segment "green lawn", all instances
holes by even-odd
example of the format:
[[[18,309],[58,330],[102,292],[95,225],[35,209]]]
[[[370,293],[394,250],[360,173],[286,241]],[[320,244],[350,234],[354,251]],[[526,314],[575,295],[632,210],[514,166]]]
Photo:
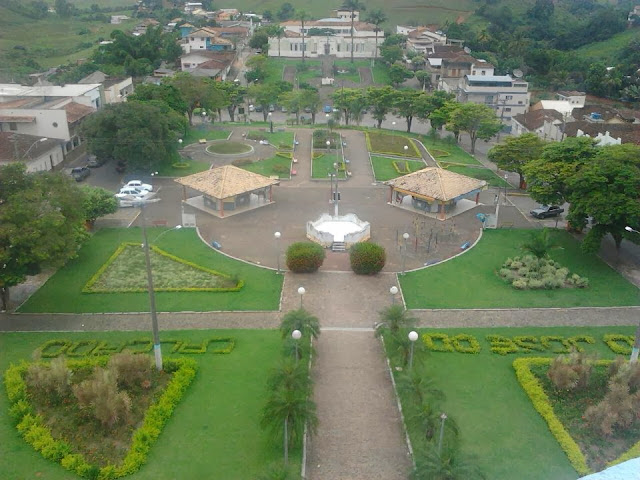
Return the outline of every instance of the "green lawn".
[[[198,142],[201,139],[206,139],[207,141],[225,139],[229,137],[230,132],[225,130],[211,129],[210,125],[206,124],[203,129],[201,124],[190,127],[187,133],[183,138],[182,147]]]
[[[575,480],[578,476],[558,443],[549,430],[547,424],[537,412],[516,379],[512,363],[520,354],[502,355],[491,353],[486,335],[493,334],[511,337],[519,335],[560,335],[566,337],[577,335],[591,335],[597,344],[584,346],[586,351],[598,353],[605,358],[613,358],[613,354],[602,341],[603,334],[611,333],[633,334],[633,327],[595,328],[591,327],[567,328],[531,328],[474,329],[470,328],[438,330],[432,329],[419,329],[420,333],[446,333],[451,336],[461,333],[473,335],[481,345],[480,354],[432,352],[427,356],[421,368],[446,395],[446,399],[440,403],[441,409],[456,421],[459,428],[463,452],[475,456],[487,479],[496,480],[538,480],[542,479]],[[410,430],[413,445],[419,451],[422,444],[422,432]],[[403,398],[403,408],[406,418],[411,416],[413,410]],[[533,356],[549,356],[544,352],[535,352]]]
[[[224,141],[220,142],[216,142],[206,147],[207,152],[221,154],[225,155],[230,154],[230,155],[248,153],[252,151],[252,147],[247,144],[243,142],[229,141]]]
[[[620,53],[623,48],[627,46],[629,42],[640,39],[640,29],[636,28],[631,28],[619,33],[604,41],[592,43],[579,48],[574,52],[582,57],[588,57],[597,60],[601,60],[610,62],[612,58],[616,58]]]
[[[296,66],[302,63],[301,59],[285,58],[270,57],[267,62],[266,66],[267,74],[266,83],[274,83],[283,80],[284,67],[292,65]],[[322,72],[321,70],[322,62],[318,60],[313,60],[305,59],[305,64],[309,65],[309,69],[303,72],[296,72],[296,76],[300,83],[307,82],[312,78],[321,77]]]
[[[425,136],[421,136],[421,140],[424,145],[438,163],[443,162],[481,166],[482,164],[476,159],[460,147],[438,139],[434,141]]]
[[[318,157],[312,159],[312,178],[319,179],[329,179],[329,173],[334,172],[333,164],[339,160],[338,156],[332,153],[330,154],[324,154]],[[338,172],[338,177],[342,179],[346,179],[346,174],[343,170]]]
[[[464,175],[481,180],[485,180],[490,186],[501,187],[510,187],[511,185],[507,183],[504,179],[500,177],[493,171],[488,168],[459,165],[452,165],[441,161],[440,166],[450,171]]]
[[[229,258],[203,244],[193,228],[171,231],[158,240],[157,246],[171,254],[204,267],[230,275],[236,275],[246,283],[239,292],[156,292],[157,310],[162,311],[270,310],[278,310],[283,278],[270,270],[257,267]],[[81,290],[87,282],[108,259],[122,242],[141,242],[141,232],[139,228],[123,229],[104,229],[97,232],[79,252],[79,256],[62,268],[20,308],[20,312],[50,312],[79,313],[102,312],[148,312],[149,302],[147,293],[82,294]],[[148,228],[149,243],[155,244],[155,240],[166,228]]]
[[[376,181],[384,181],[399,177],[408,173],[417,171],[427,167],[423,161],[415,160],[394,158],[372,155],[371,160]],[[393,162],[396,162],[404,166],[405,162],[407,162],[410,170],[410,172],[399,173],[393,166]]]
[[[294,132],[288,131],[277,131],[274,127],[274,132],[270,134],[270,129],[268,128],[263,131],[254,130],[246,132],[254,139],[265,139],[269,141],[269,143],[279,149],[284,149],[292,150],[295,135]]]
[[[190,160],[182,157],[181,161],[184,162],[184,166],[178,167],[174,166],[174,164],[168,165],[163,165],[157,168],[160,176],[169,177],[182,177],[207,170],[211,167],[211,163]]]
[[[291,159],[278,156],[275,156],[270,158],[254,162],[246,165],[242,165],[240,168],[269,177],[276,175],[283,179],[289,179],[290,177],[289,173],[291,164]],[[284,173],[286,169],[286,173]]]
[[[410,137],[398,135],[392,135],[376,131],[370,131],[366,133],[367,137],[367,143],[369,150],[373,153],[398,155],[404,157],[422,157]],[[407,149],[403,148],[407,145]]]
[[[564,248],[552,250],[550,256],[574,273],[588,278],[590,287],[583,289],[534,290],[519,291],[506,284],[495,273],[507,258],[522,255],[520,246],[529,239],[531,230],[485,230],[479,244],[466,253],[443,264],[409,273],[400,277],[405,300],[409,309],[428,308],[511,308],[556,307],[618,306],[639,304],[639,290],[596,256],[583,254],[577,241],[564,231],[554,231],[554,238]],[[460,238],[460,243],[470,239]]]
[[[266,392],[265,378],[281,357],[281,341],[279,332],[272,330],[199,330],[195,331],[160,331],[161,339],[181,339],[195,343],[214,336],[229,336],[235,338],[235,348],[230,354],[216,355],[209,353],[187,355],[200,364],[197,375],[148,455],[148,461],[139,472],[127,477],[134,480],[218,478],[228,480],[254,480],[267,464],[282,459],[281,444],[273,445],[259,426],[260,412],[265,402]],[[23,440],[11,422],[7,413],[7,398],[3,387],[0,396],[0,468],[2,480],[21,480],[29,478],[45,478],[49,480],[65,480],[79,478],[58,465],[46,459]],[[0,371],[4,372],[11,362],[16,363],[20,360],[30,361],[35,350],[49,339],[88,340],[105,340],[113,343],[151,337],[151,332],[83,332],[79,333],[0,333]],[[290,463],[299,471],[301,459],[301,447],[290,450]]]

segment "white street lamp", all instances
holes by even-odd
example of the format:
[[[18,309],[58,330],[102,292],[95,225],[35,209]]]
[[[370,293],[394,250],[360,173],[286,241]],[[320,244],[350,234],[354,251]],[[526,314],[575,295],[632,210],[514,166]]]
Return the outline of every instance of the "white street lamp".
[[[296,329],[292,332],[291,336],[292,338],[295,342],[295,353],[296,363],[298,362],[299,358],[299,341],[302,336],[302,335],[301,331]]]
[[[269,112],[268,115],[270,123],[270,133],[273,133],[273,119],[272,117],[273,113],[271,112]]]
[[[440,456],[441,452],[443,439],[444,431],[444,427],[447,417],[446,413],[443,412],[440,416],[441,420],[442,420],[439,438],[438,449],[438,453]]]
[[[303,307],[303,297],[306,292],[305,288],[301,286],[300,286],[297,291],[300,296],[300,309],[304,308]]]
[[[405,275],[406,256],[407,252],[407,240],[409,239],[409,235],[406,231],[405,233],[403,233],[402,237],[404,241],[402,259],[402,270],[401,275]]]
[[[408,145],[404,145],[404,148],[403,146],[405,156],[406,156],[408,152],[408,147],[409,149]]]
[[[327,140],[326,143],[328,153],[330,151],[330,147],[331,143],[330,140]]]
[[[414,345],[418,338],[418,333],[415,331],[411,331],[408,335],[408,339],[410,340],[411,344],[410,348],[409,365],[409,370],[413,370],[412,369],[414,350]]]
[[[395,286],[390,287],[389,291],[391,295],[392,303],[393,306],[395,303],[395,294],[396,296],[399,290],[398,287],[394,285]]]
[[[275,241],[276,245],[277,259],[277,273],[279,274],[281,273],[280,266],[280,249],[279,240],[281,237],[281,233],[277,230],[274,234]]]
[[[178,138],[179,148],[183,147],[182,146],[183,140],[181,137],[179,140]]]
[[[24,158],[28,157],[29,153],[33,147],[44,141],[48,140],[48,138],[46,136],[35,141],[27,150],[23,155],[23,159]]]

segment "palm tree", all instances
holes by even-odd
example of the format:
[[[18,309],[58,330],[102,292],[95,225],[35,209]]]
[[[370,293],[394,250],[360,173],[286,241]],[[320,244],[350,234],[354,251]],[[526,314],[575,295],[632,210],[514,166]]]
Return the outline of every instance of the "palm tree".
[[[383,331],[382,328],[385,327],[394,335],[398,334],[401,328],[409,328],[415,324],[416,319],[407,315],[407,312],[402,305],[394,304],[383,309],[380,313],[380,322],[376,326],[376,335],[380,335]]]
[[[416,404],[421,405],[429,398],[437,400],[444,400],[445,397],[442,391],[436,388],[432,379],[418,369],[414,369],[408,372],[397,375],[396,380],[397,387],[399,392],[404,394],[413,399]]]
[[[304,65],[305,59],[305,27],[304,29],[305,20],[307,19],[307,15],[305,11],[298,11],[296,15],[297,19],[301,21],[302,44],[302,62]]]
[[[278,438],[282,435],[284,451],[284,465],[288,466],[288,453],[290,445],[300,440],[304,433],[304,427],[307,423],[309,433],[315,433],[318,423],[315,403],[308,396],[308,392],[281,390],[271,395],[263,409],[260,424],[262,428],[270,430],[272,434]]]
[[[547,227],[540,231],[532,232],[530,236],[529,241],[521,245],[521,249],[526,252],[530,253],[539,259],[547,256],[550,249],[562,248],[550,237],[550,231]]]
[[[407,424],[416,429],[424,434],[424,438],[427,442],[431,442],[437,435],[437,433],[441,427],[442,420],[441,416],[442,412],[434,398],[426,398],[419,406],[416,411],[406,417]],[[458,426],[452,418],[448,417],[445,422],[444,427],[447,437],[455,439],[458,434]]]
[[[412,480],[481,480],[486,478],[472,459],[463,457],[457,444],[446,446],[440,454],[434,446],[428,449],[422,458],[417,464],[415,469],[411,476]]]
[[[281,51],[280,47],[281,43],[281,38],[283,37],[285,30],[284,28],[278,25],[274,27],[273,31],[275,35],[278,39],[278,57],[282,56],[281,55]]]
[[[365,5],[358,0],[344,0],[343,8],[350,10],[351,26],[351,63],[354,63],[354,17],[355,19],[354,11],[365,11]]]
[[[373,10],[369,13],[367,17],[367,21],[375,26],[376,39],[375,40],[374,65],[377,59],[378,47],[378,33],[382,30],[378,27],[387,20],[387,16],[385,14],[381,9],[376,9],[378,10]]]
[[[271,373],[267,380],[267,384],[269,391],[274,392],[282,390],[289,391],[295,391],[309,394],[312,382],[308,374],[306,367],[289,358],[285,358]]]
[[[303,335],[309,335],[310,337],[317,338],[320,333],[320,327],[318,319],[303,308],[300,309],[289,311],[283,318],[280,325],[280,329],[283,339],[289,338],[294,330],[299,330]]]

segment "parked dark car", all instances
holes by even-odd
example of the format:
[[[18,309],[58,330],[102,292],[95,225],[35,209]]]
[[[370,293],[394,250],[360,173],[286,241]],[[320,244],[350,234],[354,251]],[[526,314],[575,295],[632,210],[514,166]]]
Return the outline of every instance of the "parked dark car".
[[[78,182],[82,181],[83,180],[89,176],[91,172],[90,172],[89,168],[85,166],[86,167],[77,167],[73,168],[71,172],[71,176]]]
[[[553,206],[543,205],[540,207],[530,211],[530,213],[533,217],[541,219],[557,216],[564,212],[564,209],[558,206]]]
[[[101,166],[105,163],[105,159],[96,157],[95,155],[89,155],[88,157],[87,166],[91,168],[96,168]]]

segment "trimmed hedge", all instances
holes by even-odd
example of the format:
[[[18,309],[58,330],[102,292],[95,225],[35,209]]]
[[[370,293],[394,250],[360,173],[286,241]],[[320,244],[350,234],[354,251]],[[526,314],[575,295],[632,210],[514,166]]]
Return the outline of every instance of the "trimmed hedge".
[[[357,274],[368,275],[374,275],[381,271],[385,264],[386,260],[386,253],[384,248],[378,244],[367,242],[360,242],[353,245],[350,249],[350,262],[352,270]]]
[[[290,245],[286,252],[286,263],[289,270],[296,273],[312,273],[318,270],[325,258],[325,251],[320,245],[310,242],[297,242]]]
[[[100,468],[87,462],[83,455],[71,453],[71,446],[66,442],[54,439],[44,419],[35,413],[28,397],[24,376],[30,364],[26,362],[10,366],[5,373],[4,381],[10,404],[10,412],[18,430],[26,441],[46,458],[58,462],[66,469],[86,478],[95,478],[106,480],[122,477],[138,471],[146,461],[149,450],[160,434],[165,424],[195,376],[198,364],[192,359],[164,359],[164,370],[174,375],[160,397],[150,406],[145,414],[142,425],[134,432],[130,449],[123,461],[120,465],[108,465]],[[108,357],[68,362],[69,368],[76,369],[107,365]]]
[[[82,293],[139,293],[146,292],[148,288],[122,288],[105,290],[94,288],[94,285],[116,259],[128,246],[139,246],[139,243],[131,242],[126,242],[121,244],[109,258],[88,281],[82,289]],[[166,288],[154,286],[154,291],[183,292],[235,292],[240,291],[244,285],[244,280],[239,280],[237,284],[233,287],[192,287]],[[227,279],[232,279],[231,275],[223,273],[204,267],[171,254],[151,244],[150,249],[154,252],[168,259],[188,266],[195,269],[208,273],[213,276],[221,277]]]
[[[539,381],[531,371],[529,366],[536,365],[550,365],[551,358],[519,358],[513,361],[513,366],[518,380],[524,390],[531,400],[534,407],[547,423],[551,432],[567,455],[570,462],[579,474],[584,475],[592,472],[587,465],[585,457],[577,444],[554,413],[553,408]]]

